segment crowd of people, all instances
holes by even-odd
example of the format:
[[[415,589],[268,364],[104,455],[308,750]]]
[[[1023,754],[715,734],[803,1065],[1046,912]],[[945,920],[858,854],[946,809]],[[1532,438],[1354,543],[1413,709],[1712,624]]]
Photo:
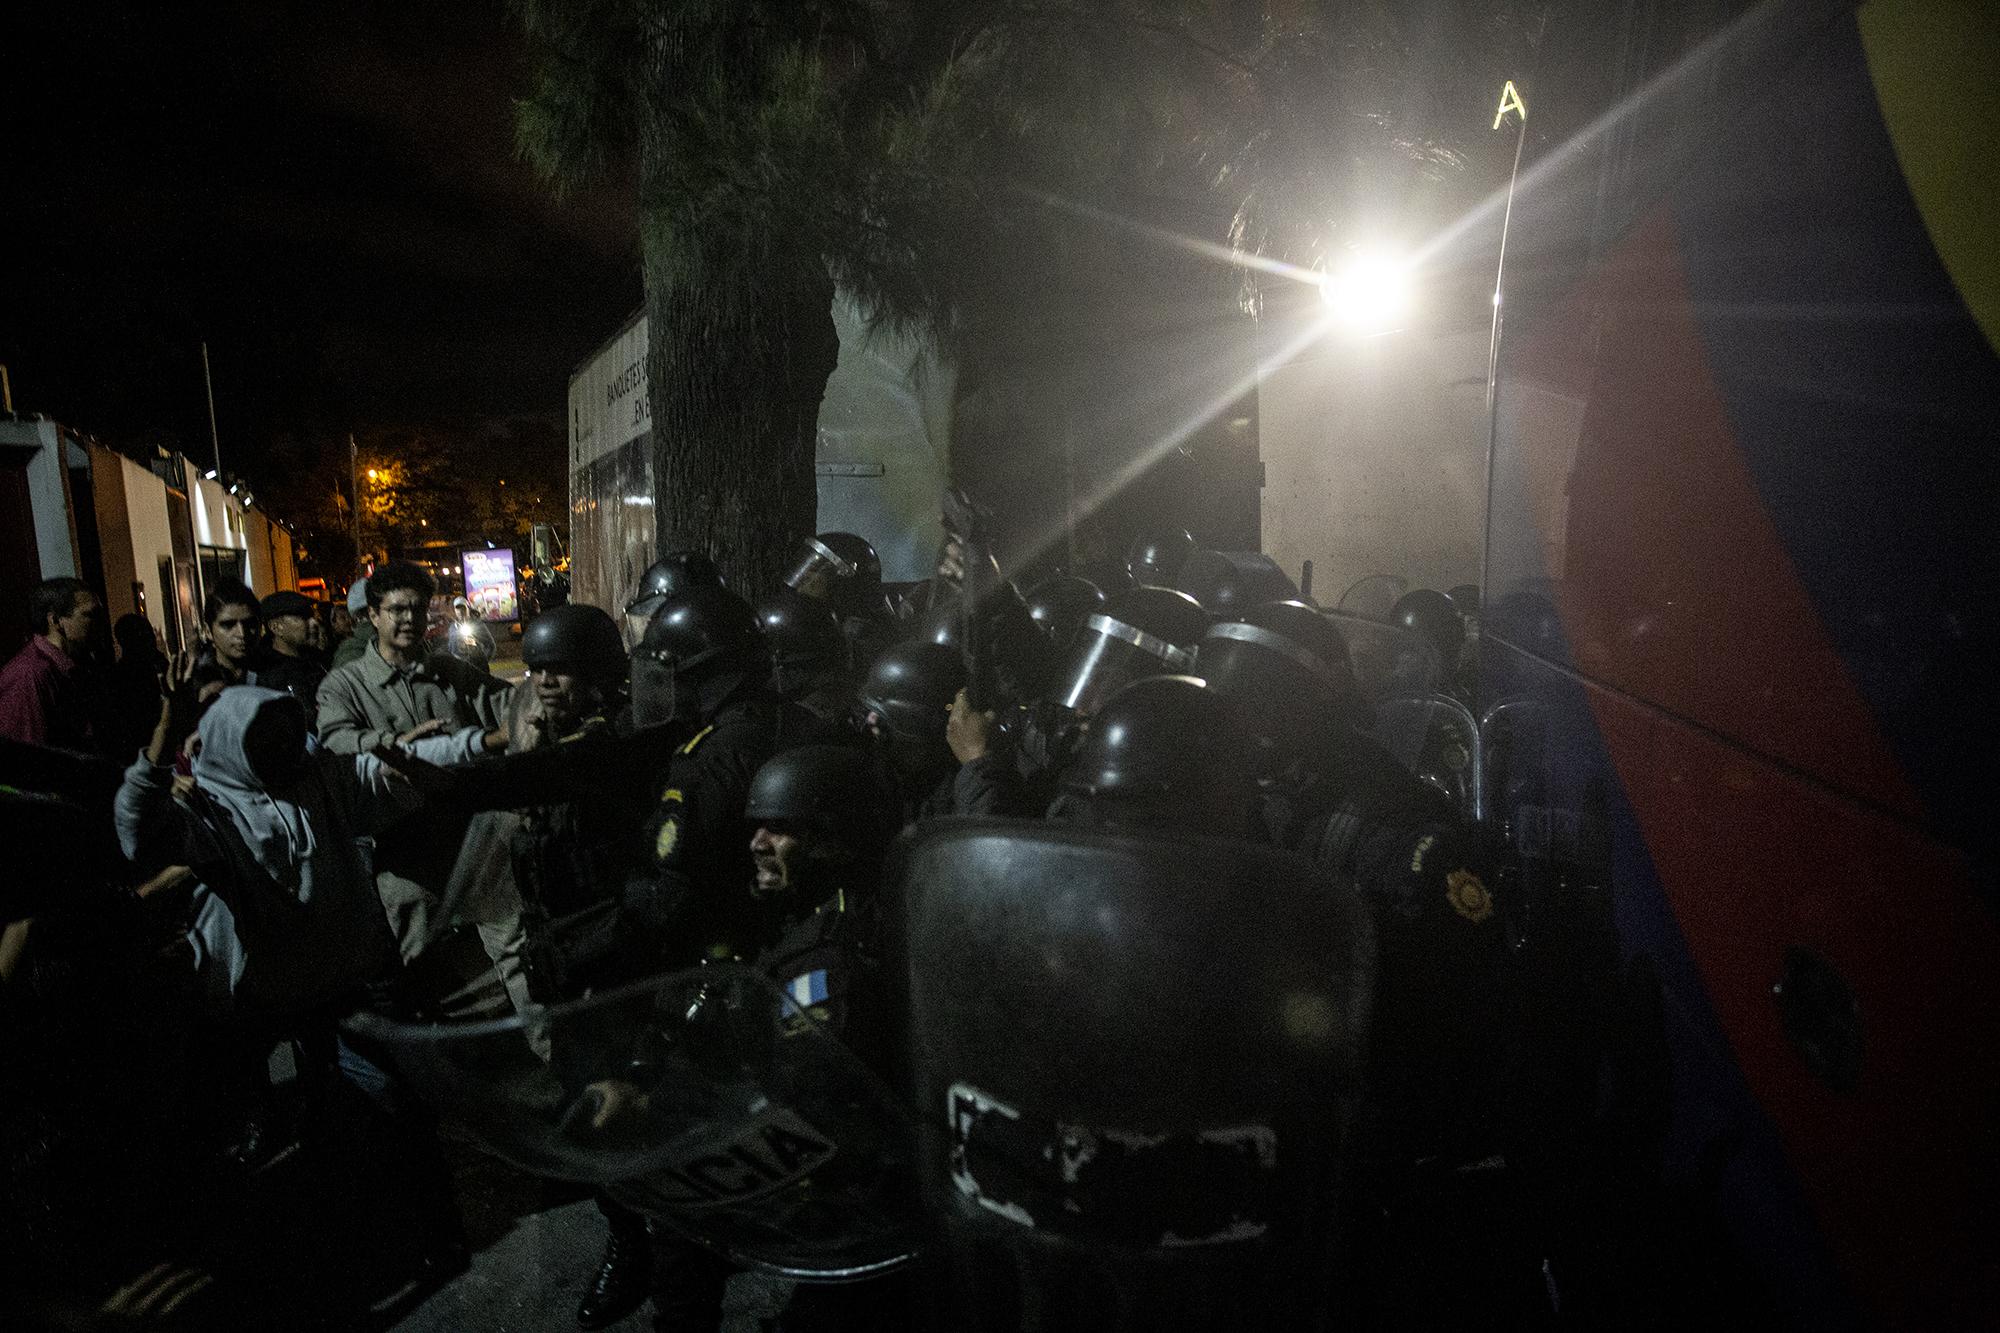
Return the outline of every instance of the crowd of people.
[[[466,1243],[430,1107],[345,1018],[360,1011],[402,1021],[446,1017],[457,981],[434,965],[447,941],[477,939],[534,1055],[564,1075],[538,1011],[645,977],[724,960],[756,968],[825,1030],[865,1055],[888,1038],[865,1020],[882,867],[898,837],[948,816],[1054,822],[1141,838],[1214,837],[1299,853],[1366,906],[1372,949],[1369,1140],[1381,1163],[1473,1159],[1483,1150],[1472,1087],[1493,1076],[1490,992],[1505,949],[1490,871],[1459,807],[1378,745],[1344,632],[1268,561],[1203,550],[1183,531],[1140,536],[1121,567],[1058,573],[1020,591],[979,545],[948,531],[935,579],[892,593],[868,542],[845,532],[811,537],[781,587],[732,590],[703,552],[675,552],[652,564],[620,621],[593,606],[561,605],[529,621],[520,640],[527,678],[512,686],[427,639],[430,576],[394,561],[356,585],[345,634],[302,596],[219,584],[203,606],[204,649],[169,660],[142,616],[114,625],[115,661],[93,661],[101,603],[77,580],[51,580],[34,591],[31,640],[0,674],[1,791],[13,845],[28,849],[3,903],[6,1046],[7,1255],[41,1264],[28,1292],[120,1279],[195,1212],[194,1162],[257,1170],[302,1133],[346,1138],[397,1218],[393,1276],[421,1287],[465,1266]],[[659,1328],[716,1327],[729,1263],[605,1194],[606,1246],[597,1272],[578,1274],[580,1328],[606,1327],[652,1300]],[[211,1255],[159,1273],[141,1301],[158,1316],[256,1282]],[[1425,592],[1394,612],[1451,674],[1465,645],[1464,619],[1451,598]],[[795,1325],[892,1326],[905,1297],[877,1286],[862,1318],[851,1298],[800,1299]],[[307,1123],[274,1124],[273,1057],[293,1065]],[[584,1087],[602,1120],[619,1114],[620,1083]],[[135,1108],[119,1088],[174,1088],[171,1099]],[[164,1142],[201,1150],[163,1166]]]

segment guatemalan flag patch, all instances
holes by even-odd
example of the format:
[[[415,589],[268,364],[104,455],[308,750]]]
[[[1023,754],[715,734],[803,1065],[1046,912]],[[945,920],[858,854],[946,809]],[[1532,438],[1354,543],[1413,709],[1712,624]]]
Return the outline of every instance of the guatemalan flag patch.
[[[826,969],[818,969],[794,977],[786,987],[789,998],[802,1009],[826,1002],[829,998]]]

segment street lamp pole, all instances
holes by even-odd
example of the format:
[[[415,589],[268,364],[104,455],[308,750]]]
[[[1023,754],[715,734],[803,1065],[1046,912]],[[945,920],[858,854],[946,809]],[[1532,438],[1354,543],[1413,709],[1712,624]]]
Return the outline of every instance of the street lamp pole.
[[[213,394],[208,347],[205,340],[200,343],[203,362],[205,390],[211,429],[212,460],[216,475],[220,478],[219,436]]]

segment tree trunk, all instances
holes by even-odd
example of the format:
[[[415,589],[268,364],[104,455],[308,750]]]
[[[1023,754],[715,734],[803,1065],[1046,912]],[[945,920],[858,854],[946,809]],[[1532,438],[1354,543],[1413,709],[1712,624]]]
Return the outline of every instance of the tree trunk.
[[[729,586],[752,600],[775,587],[796,557],[801,539],[813,533],[816,513],[815,445],[820,405],[839,350],[831,312],[835,288],[816,255],[790,255],[791,262],[747,268],[723,262],[708,266],[708,281],[689,281],[685,259],[656,263],[648,255],[646,302],[649,325],[648,376],[652,417],[657,551],[699,549],[713,556]],[[739,252],[770,254],[770,248],[746,245]]]

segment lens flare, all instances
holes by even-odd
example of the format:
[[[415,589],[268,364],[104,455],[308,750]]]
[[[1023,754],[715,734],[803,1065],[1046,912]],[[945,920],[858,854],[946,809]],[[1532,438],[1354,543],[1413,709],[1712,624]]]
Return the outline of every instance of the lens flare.
[[[1367,251],[1350,255],[1320,281],[1320,296],[1337,322],[1352,331],[1364,333],[1385,332],[1398,326],[1408,313],[1411,295],[1410,267],[1406,260],[1383,252]]]

